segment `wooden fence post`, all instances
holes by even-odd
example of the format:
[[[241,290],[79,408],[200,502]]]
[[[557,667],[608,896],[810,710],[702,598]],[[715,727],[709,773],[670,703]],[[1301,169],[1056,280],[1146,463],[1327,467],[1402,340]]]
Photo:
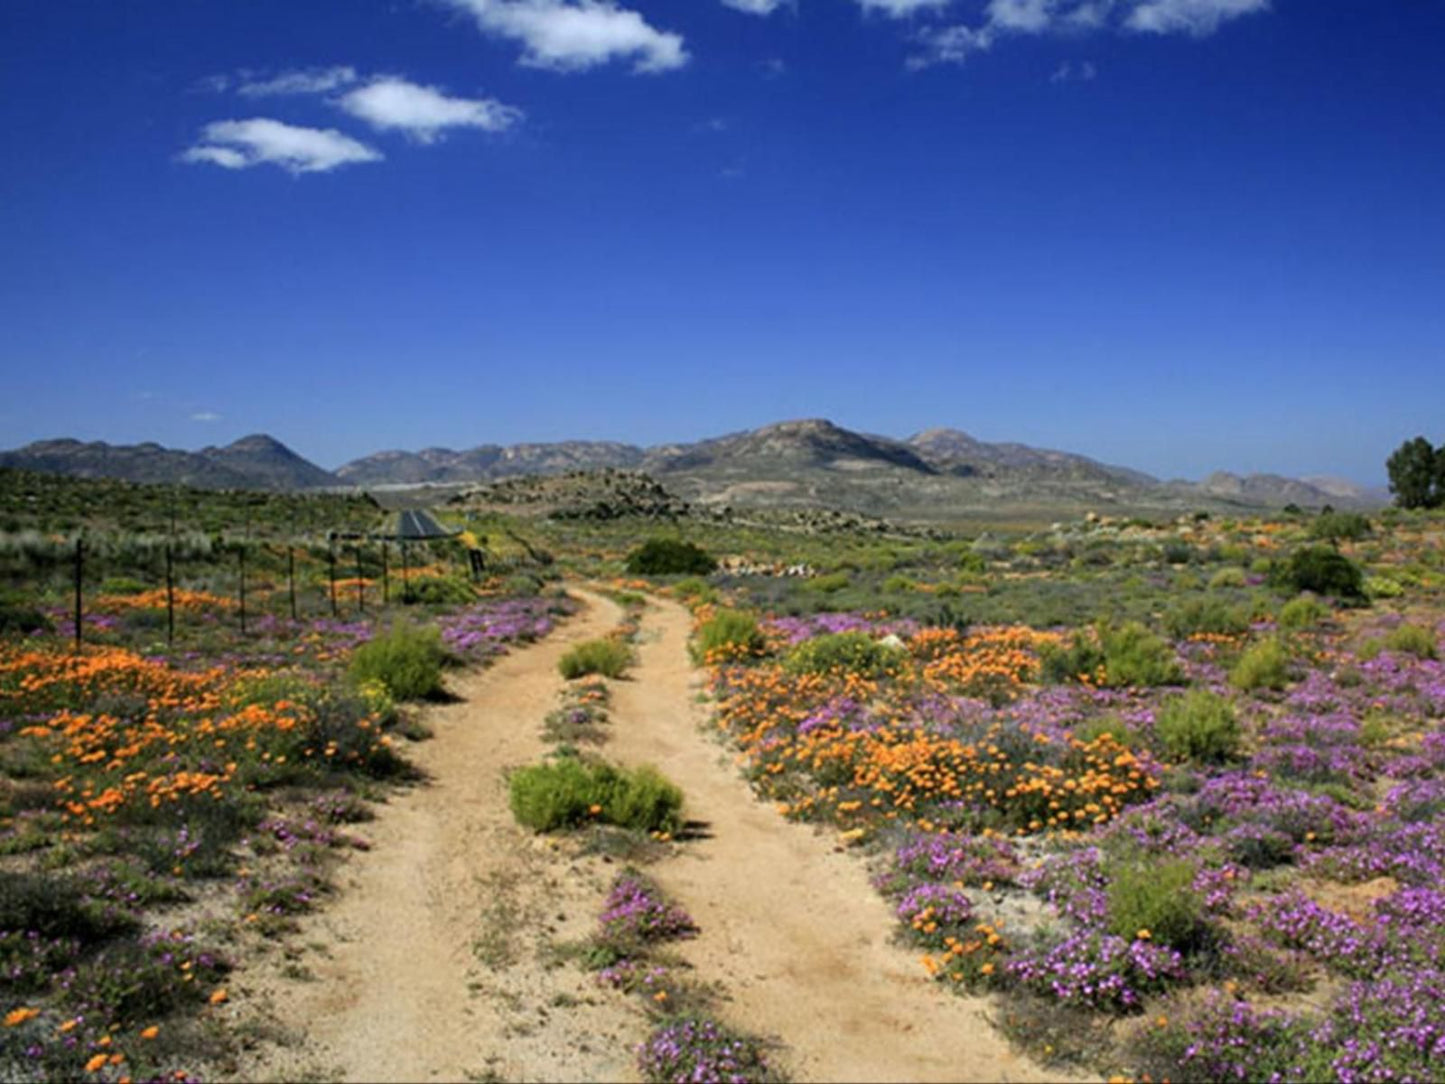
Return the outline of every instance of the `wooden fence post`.
[[[83,553],[84,547],[83,534],[78,534],[76,539],[74,565],[74,646],[77,653],[81,652],[83,641],[82,627],[83,615],[82,588],[83,572]]]
[[[165,558],[167,605],[167,643],[168,649],[174,647],[174,594],[173,551],[172,544],[169,539],[166,545]]]
[[[365,600],[361,544],[359,541],[355,547],[355,554],[357,578],[357,584],[356,588],[358,608],[359,612],[365,614]]]

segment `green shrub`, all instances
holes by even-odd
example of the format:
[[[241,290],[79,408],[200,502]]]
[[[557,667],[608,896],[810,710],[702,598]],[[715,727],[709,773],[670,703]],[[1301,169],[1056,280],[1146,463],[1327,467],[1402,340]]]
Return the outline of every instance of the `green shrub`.
[[[403,596],[413,602],[434,605],[460,605],[476,601],[477,596],[473,587],[466,579],[456,576],[422,576],[407,580],[403,590]]]
[[[630,772],[604,763],[586,763],[572,755],[519,769],[509,776],[509,798],[511,810],[519,822],[536,831],[554,831],[595,821],[635,830],[675,832],[681,825],[682,792],[649,765]]]
[[[611,639],[596,639],[578,644],[563,655],[558,664],[562,676],[569,680],[592,674],[599,674],[612,678],[620,677],[631,662],[631,652],[625,643]]]
[[[1297,592],[1307,591],[1348,600],[1362,600],[1364,596],[1362,571],[1346,557],[1327,546],[1310,546],[1295,551],[1284,565],[1274,571],[1276,582],[1287,588]]]
[[[716,561],[701,548],[692,543],[672,538],[653,538],[645,542],[628,556],[625,570],[634,575],[706,575],[716,570]]]
[[[1177,639],[1183,639],[1195,633],[1204,633],[1222,635],[1237,635],[1248,631],[1250,622],[1248,613],[1240,607],[1230,605],[1218,598],[1190,599],[1175,607],[1165,618],[1165,624],[1171,635]]]
[[[1165,701],[1157,715],[1155,729],[1161,743],[1170,756],[1177,760],[1188,760],[1202,764],[1221,764],[1235,759],[1239,753],[1240,731],[1231,703],[1224,698],[1208,691],[1198,690]]]
[[[1041,667],[1043,679],[1055,683],[1065,683],[1079,680],[1081,675],[1088,675],[1091,680],[1105,663],[1104,651],[1097,638],[1079,629],[1075,632],[1069,645],[1065,647],[1046,643],[1041,650]]]
[[[0,635],[11,633],[28,634],[38,631],[51,631],[52,624],[48,616],[37,606],[17,594],[6,593],[0,595]]]
[[[676,831],[681,825],[679,814],[683,799],[682,791],[662,775],[655,767],[644,765],[630,772],[623,772],[603,805],[605,818],[611,824],[630,829],[646,831]]]
[[[1106,627],[1101,630],[1100,637],[1106,671],[1106,684],[1111,687],[1141,687],[1176,684],[1183,680],[1183,675],[1169,644],[1149,632],[1143,625],[1136,622],[1129,622],[1117,627]]]
[[[1436,636],[1432,630],[1416,625],[1402,624],[1388,633],[1385,638],[1385,647],[1394,652],[1411,654],[1421,659],[1434,659],[1438,658]]]
[[[840,571],[825,575],[817,576],[805,581],[804,588],[809,591],[824,594],[831,594],[845,589],[850,586],[851,581],[848,573]]]
[[[1088,744],[1106,736],[1124,748],[1134,748],[1139,738],[1134,729],[1117,715],[1106,715],[1092,718],[1084,721],[1074,728],[1073,735],[1076,740]]]
[[[1331,541],[1336,540],[1360,540],[1371,533],[1371,521],[1363,514],[1355,512],[1339,512],[1331,511],[1320,514],[1312,523],[1309,532],[1312,539]]]
[[[351,677],[360,685],[373,681],[380,683],[392,697],[398,700],[413,700],[436,697],[443,691],[441,672],[444,653],[439,631],[434,628],[420,628],[409,623],[399,622],[383,633],[357,648],[353,654],[349,670]]]
[[[1210,578],[1208,586],[1213,590],[1233,588],[1243,588],[1248,584],[1244,569],[1237,567],[1226,567],[1220,569]]]
[[[1187,954],[1208,946],[1211,931],[1204,917],[1202,901],[1192,885],[1197,871],[1188,860],[1153,862],[1127,858],[1110,864],[1107,871],[1108,930],[1117,936],[1132,940],[1145,930],[1150,940]]]
[[[1269,639],[1256,644],[1245,651],[1231,671],[1229,677],[1230,684],[1244,691],[1254,691],[1261,688],[1267,688],[1278,691],[1284,689],[1289,679],[1290,656],[1284,645],[1276,639]]]
[[[906,657],[906,650],[886,646],[862,631],[854,631],[821,635],[800,643],[791,650],[784,660],[784,668],[794,674],[808,673],[819,674],[841,671],[853,673],[866,678],[875,678],[896,672]]]
[[[1279,612],[1278,623],[1282,629],[1302,629],[1317,626],[1329,613],[1328,608],[1311,595],[1302,595],[1287,602]]]
[[[1364,590],[1371,599],[1396,598],[1403,596],[1405,592],[1404,586],[1395,579],[1381,575],[1372,575],[1365,578]]]
[[[750,614],[734,610],[721,610],[704,622],[698,629],[696,650],[700,659],[706,659],[715,652],[725,653],[728,658],[759,657],[765,652],[766,642],[755,618]]]

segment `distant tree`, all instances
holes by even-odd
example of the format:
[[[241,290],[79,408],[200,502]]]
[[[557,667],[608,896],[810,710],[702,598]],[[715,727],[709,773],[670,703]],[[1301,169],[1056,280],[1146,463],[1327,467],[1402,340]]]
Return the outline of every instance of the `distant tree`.
[[[1403,508],[1436,508],[1445,503],[1445,445],[1437,450],[1421,435],[1401,445],[1389,458],[1386,464],[1391,492],[1395,494],[1396,503]]]

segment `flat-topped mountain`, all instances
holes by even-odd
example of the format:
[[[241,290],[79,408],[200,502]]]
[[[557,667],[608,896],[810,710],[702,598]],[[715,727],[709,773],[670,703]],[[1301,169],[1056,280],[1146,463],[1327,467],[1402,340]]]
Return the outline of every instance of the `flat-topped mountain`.
[[[13,451],[0,452],[0,467],[91,478],[109,478],[142,483],[181,485],[210,489],[294,490],[342,485],[334,475],[306,460],[270,436],[253,434],[223,447],[207,447],[197,452],[169,449],[151,442],[131,446],[62,439],[35,442]]]

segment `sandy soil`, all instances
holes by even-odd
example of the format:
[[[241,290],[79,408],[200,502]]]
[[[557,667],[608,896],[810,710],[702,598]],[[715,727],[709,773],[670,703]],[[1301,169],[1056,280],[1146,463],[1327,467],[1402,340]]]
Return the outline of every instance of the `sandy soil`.
[[[236,1000],[291,1037],[280,1046],[264,1045],[239,1074],[245,1079],[442,1080],[636,1080],[632,1049],[648,1030],[639,1008],[556,956],[556,945],[580,940],[592,927],[614,866],[518,828],[507,807],[502,771],[541,757],[540,721],[558,702],[557,660],[570,644],[605,633],[621,614],[603,597],[580,591],[588,608],[549,639],[453,683],[459,701],[427,711],[435,737],[411,750],[431,780],[382,806],[369,832],[374,847],[349,861],[338,898],[302,928],[309,982],[283,977],[281,961],[256,964],[238,977]],[[673,602],[657,601],[644,618],[638,666],[614,686],[613,724],[604,755],[627,764],[655,763],[684,789],[688,816],[706,824],[705,833],[648,870],[696,917],[703,933],[679,948],[700,981],[720,984],[722,1016],[745,1030],[781,1040],[780,1060],[795,1079],[842,1081],[1037,1081],[1051,1077],[1013,1054],[983,1019],[983,1003],[955,996],[929,983],[914,954],[892,944],[893,917],[869,884],[862,861],[810,827],[791,824],[752,795],[729,754],[706,734],[699,677],[687,660],[688,614]]]
[[[554,945],[583,938],[592,927],[611,872],[600,859],[572,859],[552,842],[516,826],[508,807],[502,771],[542,757],[541,720],[557,703],[559,657],[572,643],[604,634],[621,616],[614,603],[595,597],[584,612],[540,644],[508,655],[491,668],[450,682],[459,701],[427,710],[425,720],[436,736],[408,750],[430,780],[380,806],[375,822],[360,826],[374,845],[348,862],[337,899],[308,921],[297,940],[310,946],[303,965],[314,975],[310,982],[283,978],[277,963],[251,968],[239,978],[236,1001],[260,1008],[291,1035],[288,1043],[264,1051],[239,1074],[245,1079],[338,1079],[355,1081],[608,1080],[635,1078],[632,1049],[646,1034],[645,1020],[625,999],[596,987],[590,976],[553,958]]]

